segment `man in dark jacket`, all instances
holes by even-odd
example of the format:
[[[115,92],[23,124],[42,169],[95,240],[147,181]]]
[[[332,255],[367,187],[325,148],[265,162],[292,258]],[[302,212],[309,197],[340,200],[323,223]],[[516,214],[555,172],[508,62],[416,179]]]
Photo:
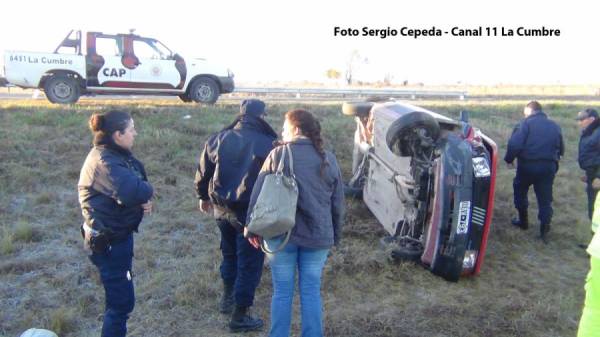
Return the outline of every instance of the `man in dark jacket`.
[[[553,212],[552,207],[552,187],[554,178],[558,168],[558,162],[564,154],[564,145],[561,130],[558,124],[548,118],[537,101],[529,102],[524,110],[525,117],[514,129],[508,144],[507,152],[504,159],[510,167],[514,167],[513,161],[517,158],[518,162],[516,176],[513,182],[514,196],[514,203],[518,213],[518,218],[512,220],[512,224],[523,229],[528,229],[528,218],[527,214],[528,202],[527,194],[529,186],[533,184],[539,208],[538,218],[540,222],[540,237],[546,243]]]
[[[251,246],[243,236],[242,229],[245,222],[250,198],[254,184],[263,163],[272,149],[277,135],[268,123],[262,118],[265,113],[265,105],[261,100],[250,99],[242,102],[239,115],[233,123],[221,131],[209,137],[201,154],[195,180],[195,187],[201,211],[207,213],[212,210],[221,232],[221,248],[223,259],[220,269],[224,285],[224,293],[220,303],[220,312],[227,313],[234,311],[229,326],[232,332],[259,330],[263,325],[263,320],[248,316],[247,311],[253,303],[255,290],[260,281],[264,259],[262,251]]]
[[[586,191],[588,199],[588,215],[590,219],[592,218],[594,202],[597,194],[598,188],[594,188],[594,179],[597,179],[596,184],[600,183],[600,119],[597,111],[593,109],[586,109],[579,112],[577,118],[578,124],[582,131],[579,142],[578,162],[581,169],[585,171],[585,178],[581,178],[586,181]]]

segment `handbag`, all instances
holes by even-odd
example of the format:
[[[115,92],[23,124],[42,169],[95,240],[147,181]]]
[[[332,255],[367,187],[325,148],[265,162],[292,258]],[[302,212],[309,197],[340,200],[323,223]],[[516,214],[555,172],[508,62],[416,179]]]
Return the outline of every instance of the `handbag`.
[[[248,232],[258,235],[262,237],[261,248],[263,252],[271,254],[281,250],[286,245],[288,241],[295,223],[296,212],[298,196],[298,189],[293,169],[293,156],[291,150],[290,145],[286,144],[283,148],[281,160],[276,171],[265,176],[263,185],[255,204],[250,214],[250,220],[248,226]],[[274,250],[269,250],[265,244],[265,239],[270,239],[285,233],[287,233],[283,242]],[[284,165],[286,152],[289,158],[289,175],[284,174]]]

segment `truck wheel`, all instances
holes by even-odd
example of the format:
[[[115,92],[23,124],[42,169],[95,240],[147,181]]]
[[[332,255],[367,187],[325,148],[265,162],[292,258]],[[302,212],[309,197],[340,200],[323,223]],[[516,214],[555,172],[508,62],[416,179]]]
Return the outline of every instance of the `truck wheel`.
[[[347,116],[364,117],[368,116],[373,105],[373,102],[345,102],[342,106],[342,113]]]
[[[219,88],[217,84],[213,79],[206,77],[202,77],[194,81],[189,92],[189,97],[194,101],[198,103],[213,104],[215,103],[219,95]]]
[[[440,127],[435,118],[424,112],[418,111],[414,111],[400,117],[392,123],[388,129],[386,136],[386,142],[390,150],[394,153],[400,156],[411,156],[415,155],[409,145],[416,140],[425,145],[426,142],[433,142],[437,140],[440,134]]]
[[[182,101],[186,103],[192,102],[192,99],[186,94],[180,94],[182,95],[178,95],[178,96],[181,100]]]
[[[44,89],[47,98],[51,103],[66,104],[71,104],[77,102],[81,94],[81,90],[79,85],[75,78],[65,75],[54,75],[45,82]]]

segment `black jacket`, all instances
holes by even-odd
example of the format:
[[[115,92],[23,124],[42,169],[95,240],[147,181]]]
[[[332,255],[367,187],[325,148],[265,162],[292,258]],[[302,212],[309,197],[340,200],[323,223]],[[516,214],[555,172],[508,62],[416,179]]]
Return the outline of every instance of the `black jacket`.
[[[327,163],[322,176],[321,171],[322,159],[308,138],[300,137],[293,140],[290,146],[293,155],[294,171],[299,191],[295,224],[290,237],[290,242],[299,246],[310,248],[328,248],[338,243],[341,237],[341,229],[343,222],[345,210],[342,175],[335,156],[329,151],[325,151]],[[274,149],[270,154],[264,164],[257,180],[250,204],[252,209],[260,193],[266,175],[275,172],[282,158],[283,146]],[[284,163],[286,168],[290,167],[287,156]]]
[[[536,161],[541,160],[554,161],[558,162],[564,154],[564,144],[560,126],[549,118],[542,112],[537,112],[522,120],[514,129],[511,137],[508,142],[507,152],[504,159],[508,163],[512,163],[515,158],[525,161]]]
[[[273,130],[263,119],[247,115],[242,115],[229,127],[209,137],[200,156],[194,183],[197,197],[203,200],[211,200],[214,204],[234,211],[242,221],[244,220],[254,183],[266,157],[272,149],[277,136]]]
[[[596,169],[600,166],[600,119],[597,119],[585,129],[582,132],[579,142],[578,162],[580,167],[584,170],[588,171]]]
[[[108,143],[94,146],[88,155],[81,170],[78,186],[79,200],[85,222],[92,228],[99,229],[102,225],[114,231],[114,237],[123,237],[137,230],[143,216],[143,209],[141,205],[149,201],[153,194],[153,188],[147,181],[146,173],[142,164],[129,151],[125,150],[113,143]]]

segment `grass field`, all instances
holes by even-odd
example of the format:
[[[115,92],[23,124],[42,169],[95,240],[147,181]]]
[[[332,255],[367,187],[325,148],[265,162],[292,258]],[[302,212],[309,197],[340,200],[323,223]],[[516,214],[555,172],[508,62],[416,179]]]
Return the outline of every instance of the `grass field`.
[[[115,107],[133,113],[138,131],[134,153],[144,163],[156,191],[155,212],[144,219],[136,238],[134,265],[137,303],[129,323],[130,335],[148,337],[227,336],[227,317],[219,314],[216,309],[221,287],[218,271],[220,256],[218,248],[219,234],[213,220],[197,212],[192,183],[198,154],[207,136],[230,122],[239,108],[233,105],[218,105],[208,108],[168,101],[116,101],[87,99],[72,107],[55,106],[40,100],[12,100],[0,102],[0,336],[12,337],[31,327],[42,327],[54,330],[61,336],[99,336],[104,296],[96,270],[88,260],[82,247],[79,226],[82,220],[77,200],[76,186],[80,169],[92,141],[86,122],[91,113]],[[580,101],[542,101],[546,111],[562,126],[567,150],[555,182],[554,199],[555,213],[549,245],[544,245],[537,237],[537,225],[525,232],[510,227],[509,221],[512,214],[512,172],[500,164],[497,185],[495,211],[486,259],[480,276],[449,283],[414,264],[390,262],[377,245],[384,232],[364,205],[354,200],[347,200],[348,211],[341,245],[333,250],[325,268],[322,291],[324,302],[326,336],[575,336],[584,296],[583,286],[589,259],[577,245],[590,240],[583,184],[578,180],[581,173],[576,163],[578,132],[573,117],[578,109],[600,103]],[[524,101],[457,102],[421,101],[420,105],[451,116],[458,116],[460,110],[469,110],[473,124],[497,141],[502,156],[513,125],[520,118]],[[280,131],[283,113],[293,107],[304,107],[316,113],[321,120],[328,146],[335,151],[347,180],[350,171],[354,119],[340,115],[340,105],[269,105],[269,121]],[[271,287],[270,273],[266,265],[253,312],[268,322]],[[294,336],[299,336],[299,317],[296,309],[293,326]],[[531,193],[530,219],[535,219],[535,199]],[[264,336],[266,332],[247,335]]]

